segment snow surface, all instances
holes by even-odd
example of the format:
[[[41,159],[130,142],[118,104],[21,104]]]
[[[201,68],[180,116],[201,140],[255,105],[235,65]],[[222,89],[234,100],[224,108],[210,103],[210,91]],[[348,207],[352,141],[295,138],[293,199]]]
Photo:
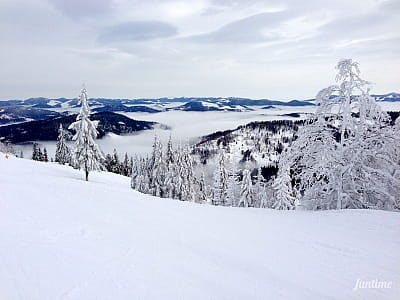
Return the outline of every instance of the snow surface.
[[[358,210],[311,212],[301,211],[276,211],[265,209],[224,208],[156,198],[138,193],[129,188],[129,178],[109,173],[90,173],[89,183],[83,180],[83,173],[69,167],[14,158],[7,159],[0,153],[0,299],[251,299],[396,299],[400,294],[400,213]],[[392,289],[364,289],[353,291],[357,279],[392,281]]]

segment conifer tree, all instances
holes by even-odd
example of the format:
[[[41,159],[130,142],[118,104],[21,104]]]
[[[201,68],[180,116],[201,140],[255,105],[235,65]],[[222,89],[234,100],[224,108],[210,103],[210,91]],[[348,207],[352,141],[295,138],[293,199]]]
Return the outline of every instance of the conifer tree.
[[[59,134],[57,140],[55,156],[55,162],[57,162],[60,164],[70,164],[71,162],[71,152],[69,148],[66,143],[65,134],[66,136],[65,131],[63,128],[62,124],[60,124],[59,129]]]
[[[214,178],[213,195],[212,204],[215,205],[220,205],[224,206],[227,205],[228,191],[228,176],[226,167],[225,162],[225,158],[224,151],[221,149],[218,156],[217,165],[214,174]]]
[[[177,196],[176,188],[177,176],[179,176],[177,163],[176,154],[173,149],[171,135],[170,137],[167,146],[167,147],[165,155],[166,171],[165,180],[165,191],[166,195],[164,196],[171,198],[176,198]]]
[[[33,143],[32,158],[32,160],[34,160],[38,161],[39,159],[39,150],[38,145],[37,143]]]
[[[274,209],[283,210],[291,210],[295,208],[295,199],[292,195],[292,190],[291,181],[290,174],[289,176],[290,170],[286,167],[287,168],[282,167],[279,171],[276,179],[274,182],[273,187],[275,190],[275,202],[273,206]]]
[[[43,160],[44,162],[48,162],[49,161],[48,158],[47,150],[44,146],[43,153]]]
[[[42,151],[40,147],[38,147],[38,152],[37,157],[38,159],[36,160],[40,161],[44,161],[43,155]]]
[[[104,156],[99,147],[95,141],[98,133],[96,127],[97,127],[97,123],[90,121],[90,111],[88,103],[86,87],[83,87],[79,99],[80,99],[81,107],[80,111],[75,122],[68,127],[76,132],[73,138],[76,143],[76,147],[74,152],[75,156],[75,162],[77,167],[84,170],[85,174],[85,180],[88,181],[89,172],[95,170],[101,170],[104,168],[102,164]]]
[[[243,172],[243,176],[240,195],[240,200],[238,206],[241,207],[248,207],[252,206],[253,202],[253,196],[252,185],[251,172],[247,169],[246,168]]]
[[[111,172],[118,174],[120,174],[122,173],[121,166],[118,154],[115,148],[113,151],[113,153],[111,163],[110,169],[111,167]]]
[[[198,200],[196,200],[200,203],[206,203],[207,201],[207,188],[206,186],[204,172],[202,172],[199,182],[198,189]]]
[[[160,197],[164,197],[165,191],[165,182],[166,168],[164,160],[161,141],[155,135],[152,154],[150,159],[149,172],[149,176],[150,188],[152,195]]]
[[[125,153],[124,160],[122,164],[122,175],[127,176],[131,176],[132,164],[129,158],[127,153]]]

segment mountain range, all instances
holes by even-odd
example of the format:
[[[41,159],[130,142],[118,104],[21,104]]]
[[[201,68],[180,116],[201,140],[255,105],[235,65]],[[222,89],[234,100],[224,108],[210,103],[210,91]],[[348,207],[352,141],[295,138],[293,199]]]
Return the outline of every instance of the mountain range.
[[[15,124],[0,127],[0,141],[4,141],[14,143],[22,143],[32,141],[40,141],[57,140],[58,131],[60,124],[67,130],[68,126],[76,120],[76,114],[73,115],[53,117],[45,120],[39,120]],[[124,134],[128,134],[139,131],[151,129],[157,124],[156,122],[140,121],[132,119],[117,113],[109,112],[99,112],[91,115],[91,120],[98,121],[98,138],[102,138],[108,133],[112,133],[120,135]],[[70,134],[69,135],[71,138],[73,132],[69,130]]]

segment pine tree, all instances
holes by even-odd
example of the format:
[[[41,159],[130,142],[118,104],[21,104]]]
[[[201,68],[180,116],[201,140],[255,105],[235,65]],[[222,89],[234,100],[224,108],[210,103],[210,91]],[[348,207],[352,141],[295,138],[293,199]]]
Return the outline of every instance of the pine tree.
[[[164,160],[161,141],[155,135],[152,154],[150,159],[149,172],[150,189],[153,196],[164,197],[165,191],[165,182],[166,168]]]
[[[125,153],[124,159],[122,163],[121,164],[121,173],[122,175],[130,177],[131,176],[132,166],[132,162],[129,158],[127,153]]]
[[[44,159],[42,151],[40,147],[38,147],[38,151],[37,158],[38,161],[44,161]]]
[[[173,179],[174,189],[174,197],[175,199],[184,200],[185,190],[185,166],[183,158],[183,150],[182,145],[179,145],[178,148],[175,153],[175,167],[176,177],[174,181]]]
[[[141,168],[139,159],[136,155],[132,161],[131,178],[131,188],[137,190],[138,188],[138,183],[140,174],[140,170]]]
[[[108,172],[112,172],[112,166],[113,158],[110,153],[106,154],[103,164],[105,168]]]
[[[197,202],[202,203],[206,203],[207,201],[207,188],[206,186],[204,173],[202,173],[201,176],[200,180],[199,180]]]
[[[71,152],[68,146],[67,146],[65,137],[66,135],[65,131],[63,128],[62,124],[60,124],[59,129],[59,134],[57,140],[55,156],[55,161],[59,163],[60,164],[71,164]]]
[[[167,146],[166,152],[165,155],[166,173],[165,178],[165,191],[166,195],[165,196],[169,198],[176,198],[177,196],[176,188],[177,176],[179,176],[176,155],[173,149],[171,135],[170,137]]]
[[[248,207],[252,206],[253,202],[253,201],[252,180],[250,171],[246,168],[243,172],[243,177],[242,182],[240,195],[240,199],[238,205],[240,207]]]
[[[38,145],[37,143],[33,143],[32,157],[32,161],[33,160],[39,161],[39,150]]]
[[[188,143],[183,149],[181,160],[182,167],[181,168],[181,176],[183,183],[182,196],[181,200],[194,202],[196,198],[195,191],[196,180],[194,174],[192,157],[190,155],[190,149]]]
[[[76,141],[75,156],[75,161],[78,168],[84,168],[86,182],[88,180],[89,172],[93,170],[103,170],[102,162],[104,158],[103,154],[95,141],[98,133],[96,127],[97,124],[90,120],[90,111],[87,98],[87,92],[84,86],[80,95],[81,108],[75,123],[70,124],[69,129],[73,129],[76,133],[72,139]]]
[[[117,174],[121,174],[122,172],[122,170],[118,154],[116,150],[117,149],[114,149],[111,161],[111,167],[110,165],[111,170],[110,171]]]
[[[295,199],[292,195],[291,179],[289,173],[291,172],[286,168],[282,167],[279,171],[276,179],[274,182],[273,187],[275,190],[275,202],[272,208],[280,210],[291,210],[295,208]]]
[[[257,170],[257,178],[254,189],[254,207],[263,207],[265,204],[267,200],[265,198],[266,195],[265,190],[265,185],[264,178],[262,174],[262,169],[260,166]]]
[[[219,153],[217,164],[214,174],[213,196],[212,203],[214,205],[220,205],[224,206],[227,205],[228,191],[228,177],[227,170],[225,164],[225,158],[224,151],[221,149]]]
[[[48,158],[47,150],[44,146],[43,153],[43,160],[44,162],[48,162],[49,161]]]
[[[233,163],[228,159],[226,159],[226,165],[225,163],[226,168],[227,180],[226,205],[231,206],[237,206],[237,201],[236,197],[237,193],[237,189],[239,185],[238,183],[238,179]]]

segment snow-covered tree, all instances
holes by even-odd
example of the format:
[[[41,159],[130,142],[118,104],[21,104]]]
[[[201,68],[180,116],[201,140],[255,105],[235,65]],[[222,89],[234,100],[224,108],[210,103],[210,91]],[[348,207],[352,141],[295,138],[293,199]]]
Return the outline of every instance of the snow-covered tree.
[[[228,191],[228,173],[226,167],[224,151],[220,149],[214,174],[213,194],[212,203],[214,205],[220,205],[224,206],[227,205]]]
[[[186,172],[185,169],[185,165],[183,156],[183,149],[182,145],[178,145],[178,147],[175,153],[175,168],[176,176],[175,180],[172,180],[172,182],[168,181],[168,184],[173,184],[174,186],[174,198],[177,199],[181,200],[185,200],[186,189],[185,184],[185,176]]]
[[[230,157],[226,156],[225,159],[225,167],[227,179],[226,190],[227,188],[226,195],[226,205],[229,206],[237,206],[238,203],[237,199],[237,195],[240,190],[240,186],[238,182],[238,177],[236,173],[236,167],[232,161]]]
[[[272,208],[280,210],[291,210],[295,208],[295,199],[292,195],[292,190],[291,181],[290,174],[289,176],[290,170],[287,168],[281,168],[278,173],[276,180],[274,182],[273,187],[275,191],[275,202]]]
[[[32,160],[40,161],[38,160],[40,160],[39,147],[37,143],[33,143],[32,156]]]
[[[14,149],[12,144],[10,143],[4,143],[0,141],[0,152],[2,152],[6,154],[6,157],[8,157],[8,154],[15,154],[15,149]],[[23,157],[23,153],[22,155],[19,157]],[[22,154],[22,151],[21,152]]]
[[[206,203],[207,201],[207,188],[206,186],[204,173],[202,173],[199,181],[198,190],[197,201],[200,203]]]
[[[183,151],[180,162],[181,165],[180,170],[180,176],[183,182],[182,189],[182,196],[181,200],[188,201],[192,201],[192,202],[196,201],[195,186],[197,183],[194,173],[193,166],[193,160],[190,154],[190,148],[188,144],[183,147]]]
[[[149,171],[150,179],[149,177],[150,185],[150,190],[152,191],[152,195],[160,197],[164,197],[165,191],[165,182],[166,168],[162,148],[162,144],[160,140],[155,136],[153,145],[153,149],[152,154],[150,160]]]
[[[261,203],[265,203],[266,201],[266,199],[264,199],[265,193],[264,188],[265,190],[265,184],[264,179],[262,173],[262,169],[260,166],[257,170],[257,179],[255,183],[254,189],[254,206],[257,207],[261,207],[264,205]]]
[[[280,171],[277,178],[277,182],[294,182],[294,195],[301,206],[310,209],[377,208],[394,209],[399,198],[400,190],[396,188],[400,185],[395,175],[400,166],[393,160],[394,154],[393,145],[396,139],[395,135],[390,134],[393,130],[389,125],[387,114],[383,112],[373,98],[369,95],[368,82],[361,79],[358,64],[349,59],[340,60],[337,66],[339,71],[336,79],[340,84],[331,86],[320,91],[317,96],[318,107],[316,113],[298,133],[298,139],[293,142],[289,149],[282,154],[279,165]]]
[[[169,138],[165,155],[166,172],[165,179],[165,191],[166,195],[165,196],[169,198],[176,198],[177,196],[176,185],[178,173],[177,159],[176,154],[173,148],[171,135]]]
[[[65,134],[66,136],[65,131],[63,128],[62,124],[60,124],[59,129],[59,134],[57,140],[55,156],[55,162],[57,162],[60,164],[70,164],[71,162],[71,152],[67,144],[66,143]]]
[[[253,206],[253,194],[252,185],[251,172],[247,169],[246,168],[243,172],[243,177],[241,187],[240,195],[240,199],[238,205],[240,207],[248,207]]]
[[[121,174],[125,176],[131,176],[132,166],[132,160],[130,160],[127,153],[125,153],[124,160],[123,159],[121,170]]]
[[[119,156],[116,150],[117,149],[114,149],[110,165],[110,171],[117,174],[122,174],[122,166],[120,162]]]
[[[43,160],[44,162],[48,162],[49,161],[47,151],[47,150],[44,146],[43,153]]]
[[[103,168],[102,161],[104,160],[104,156],[98,145],[96,144],[95,140],[98,134],[96,127],[97,127],[97,123],[90,121],[90,111],[88,103],[87,92],[85,87],[83,87],[79,99],[82,106],[75,122],[68,127],[76,132],[73,138],[76,143],[74,154],[75,164],[78,168],[83,169],[85,173],[85,179],[88,181],[89,172],[95,170],[102,170]]]

